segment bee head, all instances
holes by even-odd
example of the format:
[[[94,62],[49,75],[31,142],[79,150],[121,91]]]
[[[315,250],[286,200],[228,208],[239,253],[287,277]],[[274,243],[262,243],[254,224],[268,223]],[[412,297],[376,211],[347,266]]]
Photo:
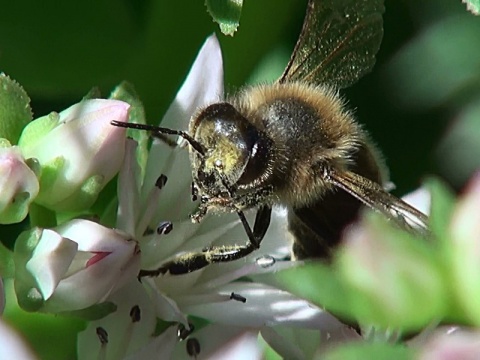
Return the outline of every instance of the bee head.
[[[266,138],[241,114],[230,103],[218,103],[209,106],[201,111],[192,121],[190,128],[190,133],[193,137],[205,150],[204,155],[196,151],[191,151],[191,157],[194,180],[201,193],[213,198],[221,198],[234,200],[237,189],[245,188],[262,174],[266,163]]]

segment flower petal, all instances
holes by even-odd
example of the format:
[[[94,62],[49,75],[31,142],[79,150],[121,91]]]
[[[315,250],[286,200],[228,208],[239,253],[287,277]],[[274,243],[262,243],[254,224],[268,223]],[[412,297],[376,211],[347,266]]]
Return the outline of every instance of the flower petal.
[[[221,52],[217,38],[213,35],[207,39],[200,51],[187,77],[161,122],[162,126],[182,130],[187,130],[190,119],[197,110],[223,98],[223,68]],[[157,139],[152,145],[147,163],[145,179],[141,197],[148,202],[148,194],[160,174],[165,174],[170,180],[175,182],[176,186],[162,195],[162,204],[168,204],[169,208],[158,212],[156,218],[158,222],[164,214],[163,219],[176,220],[181,216],[185,217],[194,208],[194,204],[190,201],[190,186],[192,179],[190,173],[190,162],[187,151],[181,148],[173,149]],[[177,143],[182,144],[184,140],[178,139]],[[188,207],[181,211],[185,203]],[[176,208],[171,208],[173,203]]]
[[[45,228],[42,233],[41,237],[33,253],[31,258],[26,264],[26,269],[35,276],[40,292],[45,300],[49,299],[67,271],[77,253],[78,248],[78,244],[62,236],[56,232]]]
[[[232,292],[247,298],[245,303],[233,300],[219,302],[199,303],[199,294],[184,295],[176,297],[177,304],[185,313],[201,317],[220,324],[235,324],[235,326],[254,327],[270,326],[277,324],[301,326],[306,328],[327,329],[335,328],[343,325],[331,315],[308,302],[280,289],[258,283],[244,282],[234,282],[217,289],[215,293],[229,297]]]

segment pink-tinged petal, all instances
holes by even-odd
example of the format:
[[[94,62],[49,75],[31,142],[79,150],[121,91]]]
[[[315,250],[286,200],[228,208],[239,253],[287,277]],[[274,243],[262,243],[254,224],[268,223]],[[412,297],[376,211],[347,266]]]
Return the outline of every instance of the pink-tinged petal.
[[[454,211],[450,226],[450,237],[452,240],[451,255],[453,270],[452,275],[454,280],[453,285],[457,290],[459,301],[467,313],[476,324],[480,324],[480,284],[478,281],[480,274],[480,173],[477,173],[470,182],[465,192],[461,197]]]
[[[30,204],[36,197],[39,191],[39,185],[38,180],[35,174],[28,166],[25,162],[20,150],[17,146],[9,147],[11,146],[3,147],[0,145],[0,224],[7,224],[20,222],[27,216]]]
[[[87,220],[76,219],[57,227],[41,231],[41,236],[26,265],[26,269],[35,280],[44,300],[47,300],[43,306],[43,311],[52,312],[68,311],[82,309],[102,301],[113,292],[120,288],[126,283],[137,277],[140,267],[140,254],[137,243],[131,240],[129,235],[103,226]]]
[[[45,206],[60,210],[73,210],[86,207],[95,200],[98,193],[109,180],[118,172],[123,161],[125,144],[125,129],[110,125],[111,120],[127,121],[129,104],[116,100],[95,99],[83,101],[74,105],[58,114],[51,114],[36,120],[26,127],[20,139],[19,144],[25,157],[38,159],[41,169],[48,169],[49,176],[45,178],[40,178],[41,185],[39,194],[36,201]]]
[[[138,273],[140,261],[137,250],[132,247],[130,252],[117,257],[115,253],[111,254],[95,264],[73,274],[63,279],[58,285],[50,299],[46,303],[44,309],[49,312],[58,312],[72,310],[82,309],[103,301],[112,293],[121,288],[127,282],[135,279]]]
[[[23,339],[9,326],[0,318],[0,359],[14,359],[29,360],[33,360],[37,359],[37,358]]]
[[[469,183],[464,194],[463,194],[458,203],[452,219],[451,228],[451,233],[454,238],[456,243],[460,245],[467,242],[471,245],[477,245],[471,250],[475,249],[479,251],[474,251],[475,255],[480,259],[480,242],[475,240],[480,238],[480,172],[478,172]]]
[[[480,332],[476,331],[460,330],[450,333],[438,333],[430,339],[420,352],[419,356],[417,358],[420,360],[455,360],[459,359],[464,360],[475,360],[479,358],[480,350]]]
[[[110,254],[112,253],[110,252],[92,252],[92,256],[93,255],[87,262],[85,266],[87,267],[92,266],[102,260]]]

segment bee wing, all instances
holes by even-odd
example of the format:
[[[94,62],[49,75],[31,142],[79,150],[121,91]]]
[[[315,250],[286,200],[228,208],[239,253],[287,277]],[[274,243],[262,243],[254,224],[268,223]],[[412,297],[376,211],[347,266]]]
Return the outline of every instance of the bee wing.
[[[335,186],[344,190],[359,200],[372,209],[384,214],[388,218],[394,221],[400,226],[406,229],[425,235],[429,233],[428,226],[428,217],[424,214],[403,201],[387,192],[378,184],[350,171],[339,171],[331,170],[326,172],[325,179]]]
[[[384,11],[383,0],[309,0],[307,12],[301,33],[289,62],[283,74],[279,80],[280,83],[291,80],[299,80],[313,83],[329,85],[338,88],[344,88],[351,85],[372,69],[375,62],[375,56],[379,48],[383,35],[383,26],[382,15]]]

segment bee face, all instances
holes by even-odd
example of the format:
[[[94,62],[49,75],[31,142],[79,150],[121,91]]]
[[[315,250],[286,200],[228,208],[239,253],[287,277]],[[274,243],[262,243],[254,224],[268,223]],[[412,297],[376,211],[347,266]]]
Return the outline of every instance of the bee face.
[[[190,126],[190,132],[195,140],[206,149],[205,154],[200,154],[194,150],[190,151],[194,183],[207,207],[222,207],[226,210],[242,209],[248,206],[248,198],[257,183],[264,173],[265,165],[268,161],[269,153],[267,143],[268,139],[259,131],[238,111],[230,103],[219,103],[208,106],[192,119]]]

